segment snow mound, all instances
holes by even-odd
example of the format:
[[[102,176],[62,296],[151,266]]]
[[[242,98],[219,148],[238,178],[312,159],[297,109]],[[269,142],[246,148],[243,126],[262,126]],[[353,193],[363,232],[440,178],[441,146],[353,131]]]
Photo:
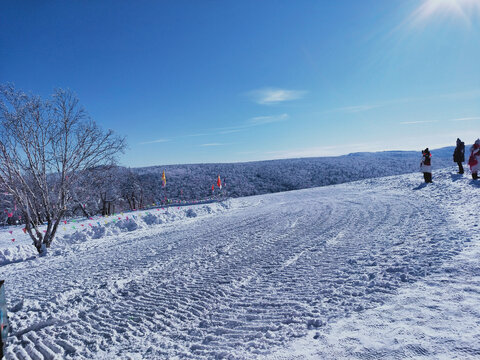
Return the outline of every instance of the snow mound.
[[[165,221],[161,218],[153,214],[149,213],[143,217],[143,221],[148,225],[154,225],[161,224]]]
[[[136,221],[135,221],[131,218],[129,218],[129,219],[121,221],[115,223],[115,226],[119,229],[124,232],[129,231],[133,231],[138,229],[140,227],[139,226]]]
[[[156,208],[149,210],[138,211],[106,217],[100,217],[88,219],[75,219],[59,226],[57,236],[52,244],[50,255],[57,256],[78,249],[78,245],[88,243],[92,240],[99,240],[111,237],[120,236],[124,233],[132,233],[150,231],[153,226],[171,224],[176,222],[214,214],[228,210],[231,206],[231,201],[227,200],[222,202],[205,205],[196,205],[185,207]],[[37,254],[28,235],[24,233],[20,227],[9,227],[0,232],[0,266],[36,258]]]
[[[189,209],[186,214],[187,217],[192,218],[197,216],[197,214],[194,210],[190,209]]]
[[[26,243],[21,245],[9,246],[8,247],[0,248],[0,266],[12,263],[19,262],[26,260],[33,259],[37,254],[36,250],[32,244],[27,245]],[[0,246],[2,245],[0,242]]]

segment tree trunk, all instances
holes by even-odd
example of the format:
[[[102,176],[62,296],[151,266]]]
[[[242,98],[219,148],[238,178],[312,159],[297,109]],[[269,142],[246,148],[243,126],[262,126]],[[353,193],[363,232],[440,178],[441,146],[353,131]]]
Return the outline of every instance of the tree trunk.
[[[102,216],[106,216],[107,214],[107,202],[102,199]]]
[[[26,223],[26,230],[33,241],[33,244],[37,250],[39,254],[43,254],[45,250],[43,244],[43,235],[31,221],[32,220],[27,220]]]
[[[26,224],[25,228],[30,237],[33,241],[33,244],[41,256],[46,254],[46,250],[50,247],[52,243],[61,220],[65,213],[65,209],[57,214],[56,213],[53,219],[49,219],[47,223],[47,229],[43,232],[38,228],[39,224],[35,224],[28,216],[25,218]]]
[[[88,218],[91,217],[90,215],[82,205],[81,204],[79,205],[82,212],[84,216]]]

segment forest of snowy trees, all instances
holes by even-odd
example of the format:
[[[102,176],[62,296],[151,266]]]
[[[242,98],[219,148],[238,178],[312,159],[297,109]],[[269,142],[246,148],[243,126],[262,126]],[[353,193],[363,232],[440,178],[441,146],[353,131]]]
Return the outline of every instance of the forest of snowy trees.
[[[335,157],[306,158],[223,164],[197,164],[161,166],[131,169],[140,182],[147,184],[149,189],[160,190],[161,178],[162,171],[165,170],[167,175],[167,193],[169,197],[176,199],[201,199],[211,195],[211,187],[216,181],[218,174],[225,183],[225,193],[230,197],[239,197],[294,190],[335,184],[375,177],[386,176],[419,171],[421,152],[399,151],[392,152],[358,153]],[[452,158],[453,148],[448,147],[432,151],[433,155],[434,168],[440,168],[453,165]]]
[[[239,163],[170,165],[140,168],[127,168],[119,166],[101,166],[84,171],[71,191],[73,200],[65,212],[65,216],[82,216],[105,215],[123,211],[145,208],[155,204],[165,204],[165,195],[169,201],[198,201],[210,198],[239,197],[294,190],[336,184],[369,178],[393,175],[418,171],[420,158],[418,152],[396,152],[356,153],[343,156],[278,160]],[[435,169],[452,165],[451,154],[454,148],[445,148],[432,151]],[[14,223],[21,215],[19,211],[14,214],[14,205],[7,196],[2,195],[0,200],[6,212],[2,223]],[[162,187],[162,173],[165,169],[167,181],[166,189]],[[218,189],[216,182],[219,174],[222,181],[222,190]],[[212,194],[212,185],[216,186]],[[10,218],[7,213],[13,214]]]
[[[355,153],[343,156],[278,160],[240,163],[171,165],[141,168],[128,168],[117,166],[103,166],[85,170],[71,190],[73,200],[65,211],[65,216],[84,216],[103,215],[124,211],[149,207],[153,204],[165,203],[165,195],[169,201],[198,201],[210,198],[239,197],[294,190],[336,184],[375,177],[386,176],[418,171],[419,165],[419,154],[415,152],[402,152]],[[434,167],[439,168],[452,165],[451,154],[454,148],[445,148],[433,151]],[[0,200],[5,211],[4,223],[15,222],[21,214],[17,210],[14,214],[14,204],[10,201],[8,196],[2,195]],[[165,169],[167,180],[167,188],[162,188],[162,173]],[[221,191],[216,184],[219,174],[223,184]],[[215,191],[211,189],[215,183]]]

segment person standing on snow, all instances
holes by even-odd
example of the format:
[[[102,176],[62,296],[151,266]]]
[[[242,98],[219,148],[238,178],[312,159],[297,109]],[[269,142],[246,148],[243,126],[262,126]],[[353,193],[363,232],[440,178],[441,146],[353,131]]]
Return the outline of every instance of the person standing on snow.
[[[422,160],[420,165],[421,171],[422,173],[423,171],[425,183],[432,183],[431,160],[431,154],[428,148],[426,148],[426,149],[422,151]]]
[[[470,157],[468,163],[470,167],[473,179],[476,180],[478,179],[478,172],[480,169],[480,139],[477,139],[472,147],[470,151],[471,151]]]
[[[456,147],[453,154],[453,161],[457,163],[459,168],[458,174],[462,174],[464,173],[464,169],[462,164],[465,160],[465,156],[464,154],[465,148],[465,144],[458,138],[457,137],[456,146]]]

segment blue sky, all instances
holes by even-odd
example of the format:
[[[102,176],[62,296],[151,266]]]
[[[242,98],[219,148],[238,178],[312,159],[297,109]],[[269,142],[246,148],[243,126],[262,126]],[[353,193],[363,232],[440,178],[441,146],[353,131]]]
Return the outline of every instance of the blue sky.
[[[0,83],[13,82],[19,89],[47,96],[57,87],[73,89],[91,117],[102,126],[127,136],[129,149],[121,159],[122,165],[137,166],[184,163],[230,162],[296,157],[335,155],[358,151],[409,150],[454,145],[457,135],[471,144],[480,134],[480,0],[457,0],[227,1],[121,1],[4,1],[0,3]]]

